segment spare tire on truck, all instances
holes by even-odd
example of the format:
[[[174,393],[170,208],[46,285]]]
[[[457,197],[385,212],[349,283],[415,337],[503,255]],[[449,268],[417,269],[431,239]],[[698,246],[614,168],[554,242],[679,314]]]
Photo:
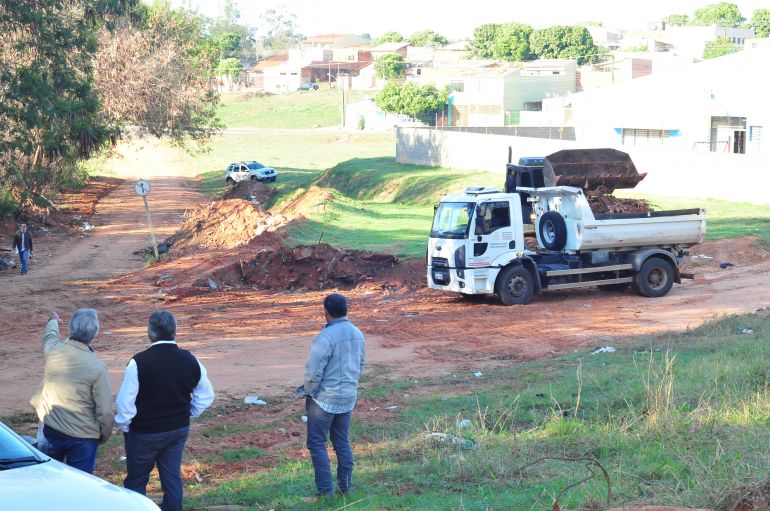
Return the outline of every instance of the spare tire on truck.
[[[548,211],[540,217],[538,228],[539,237],[542,244],[547,250],[556,251],[563,249],[566,244],[567,238],[567,230],[565,220],[558,211]]]

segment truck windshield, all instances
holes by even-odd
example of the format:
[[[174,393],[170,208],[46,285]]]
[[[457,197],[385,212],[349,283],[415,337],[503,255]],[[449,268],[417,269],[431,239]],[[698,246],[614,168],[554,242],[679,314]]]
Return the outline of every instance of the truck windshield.
[[[247,163],[248,168],[252,170],[258,170],[265,167],[262,164],[254,161],[253,161]]]
[[[475,203],[466,203],[444,202],[439,204],[434,217],[433,225],[431,231],[431,237],[437,238],[458,239],[462,239],[467,237],[470,218],[474,210]]]

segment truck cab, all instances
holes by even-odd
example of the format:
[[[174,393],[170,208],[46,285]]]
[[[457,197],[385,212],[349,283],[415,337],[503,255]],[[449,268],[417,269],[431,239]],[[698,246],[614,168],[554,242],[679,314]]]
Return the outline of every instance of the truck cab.
[[[467,294],[486,294],[495,293],[494,282],[499,269],[525,253],[522,210],[519,194],[508,194],[491,187],[471,187],[463,194],[445,196],[437,207],[428,245],[428,278],[429,284]]]

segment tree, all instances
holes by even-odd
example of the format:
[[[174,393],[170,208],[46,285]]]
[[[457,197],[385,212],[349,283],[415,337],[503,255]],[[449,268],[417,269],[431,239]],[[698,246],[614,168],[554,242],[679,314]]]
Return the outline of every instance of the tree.
[[[410,82],[400,85],[390,81],[375,97],[375,104],[385,112],[405,114],[414,117],[431,116],[436,112],[443,109],[448,100],[450,90],[446,87],[439,91],[434,85],[420,85]]]
[[[399,32],[391,31],[387,32],[377,39],[377,45],[382,44],[390,42],[402,42],[404,39],[402,35]]]
[[[166,137],[179,146],[186,147],[188,139],[202,145],[220,126],[215,117],[218,97],[212,89],[215,68],[219,55],[219,46],[204,37],[204,19],[181,9],[173,10],[168,3],[158,2],[152,6],[140,30],[123,17],[112,32],[103,28],[99,35],[100,48],[94,60],[94,82],[102,106],[100,114],[103,123],[119,136],[125,124],[157,137]],[[229,58],[221,62],[235,61],[240,68],[238,58]]]
[[[474,28],[473,39],[470,43],[471,54],[474,58],[481,59],[491,59],[495,58],[495,47],[499,29],[501,24],[490,23]]]
[[[218,43],[220,51],[220,58],[228,58],[237,55],[241,48],[241,34],[233,32],[223,33],[219,38]]]
[[[689,22],[689,16],[685,14],[672,14],[662,19],[667,25],[676,26],[686,26]]]
[[[521,61],[529,60],[533,57],[531,56],[529,39],[534,29],[530,25],[518,23],[508,23],[499,25],[493,47],[493,57],[497,59],[520,62]]]
[[[725,37],[720,37],[713,41],[706,42],[704,50],[703,59],[710,59],[736,52],[740,49],[736,45],[731,42],[729,38]]]
[[[262,33],[262,43],[265,48],[269,48],[273,50],[284,50],[290,48],[303,39],[301,35],[295,32],[296,28],[296,15],[288,11],[283,4],[278,9],[272,8],[265,11],[260,17],[261,26],[257,33]]]
[[[701,25],[703,26],[716,24],[725,27],[739,27],[745,20],[736,4],[724,2],[710,5],[704,8],[696,9],[692,23],[694,25]]]
[[[129,1],[83,0],[56,1],[52,0],[1,0],[0,5],[0,31],[3,35],[3,43],[0,47],[0,181],[3,195],[9,195],[19,204],[26,206],[51,204],[44,196],[56,189],[59,179],[73,168],[74,163],[91,155],[115,135],[100,119],[100,104],[92,79],[93,73],[92,60],[97,48],[96,28],[108,17],[119,15],[131,10],[133,3]]]
[[[382,110],[387,113],[395,113],[399,112],[399,105],[400,85],[391,81],[386,83],[382,90],[375,96],[375,104]]]
[[[218,41],[222,47],[222,54],[220,58],[225,58],[252,53],[254,50],[254,41],[252,30],[248,27],[241,23],[241,14],[236,3],[232,0],[225,0],[222,6],[221,15],[210,21],[207,31],[212,39]]]
[[[219,61],[216,71],[216,75],[224,77],[228,80],[230,87],[232,87],[232,80],[240,75],[243,67],[239,59],[237,58],[227,58]]]
[[[763,38],[770,37],[770,10],[766,9],[758,9],[753,12],[751,23],[754,28],[756,37]]]
[[[597,61],[600,50],[593,42],[591,35],[586,28],[574,26],[553,26],[547,28],[533,31],[530,37],[530,51],[541,58],[576,58],[578,65]]]
[[[386,54],[379,58],[375,63],[375,72],[377,77],[386,80],[392,80],[402,77],[406,68],[406,64],[402,55],[396,54]]]
[[[442,46],[448,44],[447,39],[443,36],[434,32],[435,31],[429,29],[417,32],[416,32],[409,37],[409,43],[414,46],[420,47],[435,46]]]

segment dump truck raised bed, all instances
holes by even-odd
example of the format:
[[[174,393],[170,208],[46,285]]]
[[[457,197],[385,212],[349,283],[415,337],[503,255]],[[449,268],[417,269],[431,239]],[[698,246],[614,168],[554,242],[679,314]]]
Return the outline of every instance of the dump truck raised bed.
[[[470,187],[462,194],[443,196],[436,209],[427,250],[427,281],[430,288],[459,292],[465,295],[496,294],[504,305],[527,304],[538,292],[594,286],[607,290],[620,290],[632,285],[643,296],[658,297],[667,294],[674,283],[681,282],[679,266],[686,253],[685,248],[702,241],[705,231],[705,211],[698,209],[638,213],[594,215],[582,189],[572,186],[548,186],[537,188],[518,186],[513,194],[486,187]],[[525,212],[523,198],[532,211],[538,248],[525,246]]]

